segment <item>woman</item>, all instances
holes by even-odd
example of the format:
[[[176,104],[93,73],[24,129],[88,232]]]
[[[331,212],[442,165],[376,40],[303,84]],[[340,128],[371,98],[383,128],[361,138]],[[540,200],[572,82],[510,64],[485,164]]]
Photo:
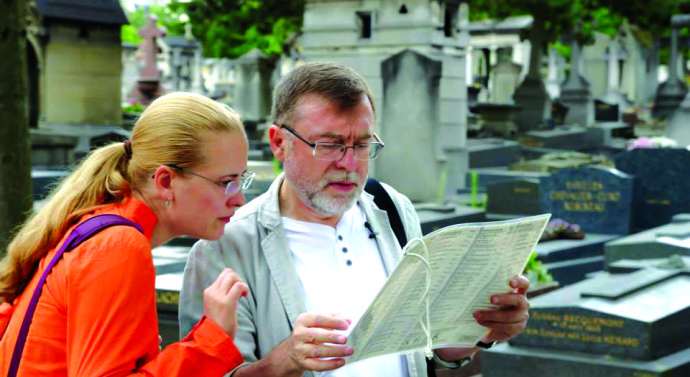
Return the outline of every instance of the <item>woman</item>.
[[[173,93],[157,99],[143,113],[133,130],[131,142],[111,144],[94,151],[51,195],[43,209],[31,217],[11,241],[6,257],[0,262],[0,297],[3,301],[1,313],[6,327],[0,346],[0,374],[6,376],[28,304],[42,273],[71,230],[89,218],[104,214],[117,214],[139,225],[142,232],[131,226],[113,226],[99,232],[63,256],[50,272],[42,289],[18,367],[18,376],[193,376],[223,376],[243,361],[234,344],[237,300],[247,292],[247,286],[230,270],[225,270],[204,293],[205,315],[185,339],[160,351],[155,296],[155,271],[150,250],[176,236],[185,235],[207,239],[218,239],[234,211],[245,202],[241,189],[247,187],[253,177],[245,172],[248,146],[241,119],[234,111],[205,97],[188,93]]]

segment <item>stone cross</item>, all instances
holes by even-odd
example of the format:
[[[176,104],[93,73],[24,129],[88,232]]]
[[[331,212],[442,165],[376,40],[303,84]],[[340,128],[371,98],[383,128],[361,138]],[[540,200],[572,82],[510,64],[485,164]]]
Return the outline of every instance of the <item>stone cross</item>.
[[[156,56],[158,52],[158,48],[156,42],[156,38],[161,37],[165,35],[165,31],[157,27],[157,17],[148,15],[146,23],[146,27],[137,31],[140,37],[144,38],[140,45],[141,50],[144,52],[145,65],[140,74],[140,78],[160,78],[160,72],[156,65]]]

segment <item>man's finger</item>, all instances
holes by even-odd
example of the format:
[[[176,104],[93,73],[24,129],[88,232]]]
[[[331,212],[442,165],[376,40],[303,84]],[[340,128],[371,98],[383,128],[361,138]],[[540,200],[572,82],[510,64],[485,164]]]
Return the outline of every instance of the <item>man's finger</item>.
[[[491,297],[491,302],[492,304],[504,307],[509,307],[512,309],[529,309],[529,302],[525,296],[525,295],[518,293],[507,293],[505,294],[495,295]]]
[[[526,322],[529,318],[528,312],[520,310],[493,310],[489,311],[479,311],[474,313],[474,318],[478,321],[486,322],[509,323],[521,323]]]
[[[304,360],[304,361],[302,366],[306,369],[314,371],[327,371],[336,369],[343,366],[345,364],[345,360],[341,358],[327,359],[328,360],[321,359],[312,358]]]
[[[298,318],[298,323],[306,327],[314,327],[319,328],[341,330],[345,330],[349,327],[349,323],[344,319],[325,314],[317,313],[306,313]]]
[[[351,356],[353,353],[353,349],[351,346],[337,345],[309,344],[306,344],[302,351],[306,356],[306,358],[337,358]]]
[[[302,342],[307,343],[316,343],[320,344],[322,343],[345,344],[347,341],[347,337],[344,335],[330,330],[318,328],[311,328],[303,327],[295,332],[295,338]]]
[[[518,275],[512,280],[511,281],[510,286],[515,289],[517,289],[517,293],[522,294],[524,295],[529,289],[530,285],[529,281],[526,277],[522,275]]]

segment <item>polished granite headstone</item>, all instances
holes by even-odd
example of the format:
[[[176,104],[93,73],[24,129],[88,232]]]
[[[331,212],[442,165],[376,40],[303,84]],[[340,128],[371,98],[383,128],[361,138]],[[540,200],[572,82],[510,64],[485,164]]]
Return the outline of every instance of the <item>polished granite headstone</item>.
[[[487,212],[493,214],[524,215],[534,215],[541,214],[540,199],[540,189],[539,180],[526,178],[493,183],[488,185],[487,190],[488,201],[487,208]]]
[[[613,234],[626,235],[630,233],[632,214],[633,186],[634,178],[618,170],[596,166],[588,167],[562,170],[541,179],[541,204],[543,212],[552,214],[552,218],[564,219],[572,224],[578,224],[585,233]]]
[[[690,311],[690,270],[675,270],[646,269],[630,274],[601,274],[572,286],[566,287],[531,300],[530,319],[525,330],[510,341],[510,345],[499,346],[483,354],[483,377],[520,377],[550,375],[561,377],[582,376],[594,377],[629,376],[687,376],[690,371]]]
[[[442,206],[422,203],[415,205],[415,209],[421,224],[422,233],[425,235],[432,232],[447,226],[465,223],[472,223],[485,221],[486,218],[484,209],[463,206],[447,205]]]
[[[669,223],[675,214],[690,212],[690,150],[679,148],[665,148],[661,149],[634,149],[620,154],[615,160],[616,168],[636,177],[634,200],[634,215],[633,232],[648,229]]]
[[[673,255],[690,256],[690,222],[676,222],[627,236],[608,243],[605,246],[606,266],[623,259],[640,260],[659,258],[667,258]]]

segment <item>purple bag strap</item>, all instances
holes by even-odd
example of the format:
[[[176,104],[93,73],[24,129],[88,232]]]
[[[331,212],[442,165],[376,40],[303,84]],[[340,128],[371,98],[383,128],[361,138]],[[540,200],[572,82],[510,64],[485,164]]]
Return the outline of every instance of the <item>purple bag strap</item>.
[[[47,278],[53,268],[61,258],[63,254],[75,248],[83,242],[102,230],[111,226],[122,225],[131,226],[143,233],[141,226],[118,215],[106,214],[93,217],[78,225],[70,234],[67,239],[62,245],[46,268],[37,285],[30,302],[17,339],[8,373],[8,377],[16,377],[28,333],[38,301]]]

